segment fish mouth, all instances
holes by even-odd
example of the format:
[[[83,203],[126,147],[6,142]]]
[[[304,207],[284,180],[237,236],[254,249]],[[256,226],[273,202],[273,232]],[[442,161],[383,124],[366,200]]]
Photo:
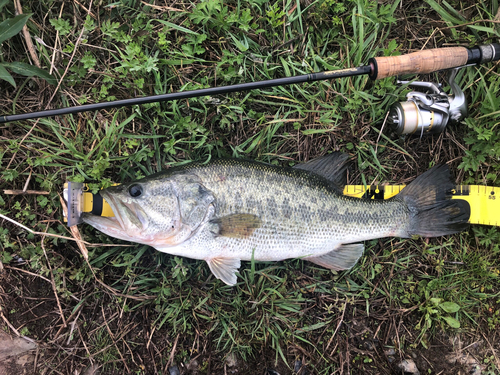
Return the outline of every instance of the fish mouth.
[[[83,221],[104,233],[113,237],[128,241],[137,242],[147,242],[142,233],[147,229],[149,223],[145,214],[141,208],[136,203],[126,203],[110,194],[105,191],[101,191],[101,195],[109,204],[115,216],[107,217],[84,213],[82,216]]]

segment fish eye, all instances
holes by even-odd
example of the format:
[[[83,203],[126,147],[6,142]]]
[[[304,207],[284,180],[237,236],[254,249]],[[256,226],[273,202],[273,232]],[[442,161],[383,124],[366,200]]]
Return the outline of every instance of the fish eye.
[[[139,184],[134,184],[130,186],[128,190],[130,195],[131,196],[135,198],[141,196],[143,192],[143,189],[141,185]]]

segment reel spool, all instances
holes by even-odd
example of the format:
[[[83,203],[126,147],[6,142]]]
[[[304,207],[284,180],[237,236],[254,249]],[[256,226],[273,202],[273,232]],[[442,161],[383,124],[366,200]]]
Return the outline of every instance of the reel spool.
[[[433,134],[440,133],[444,131],[449,121],[457,122],[463,119],[467,114],[467,102],[463,92],[454,81],[458,68],[450,70],[447,81],[453,91],[451,95],[446,94],[443,90],[441,84],[429,82],[422,82],[398,81],[399,84],[408,84],[409,87],[421,89],[426,92],[412,91],[407,94],[407,101],[394,104],[391,108],[389,116],[389,121],[398,134]]]

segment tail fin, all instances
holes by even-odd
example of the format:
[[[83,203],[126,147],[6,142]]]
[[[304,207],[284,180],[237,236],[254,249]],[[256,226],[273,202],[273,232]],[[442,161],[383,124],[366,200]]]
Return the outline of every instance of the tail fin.
[[[451,190],[455,188],[455,184],[447,165],[438,165],[429,170],[417,178],[400,192],[396,197],[405,201],[410,211],[410,223],[407,229],[406,235],[410,237],[414,235],[418,235],[426,237],[434,237],[456,233],[467,229],[469,225],[468,222],[470,215],[470,207],[468,202],[464,200],[451,199]]]

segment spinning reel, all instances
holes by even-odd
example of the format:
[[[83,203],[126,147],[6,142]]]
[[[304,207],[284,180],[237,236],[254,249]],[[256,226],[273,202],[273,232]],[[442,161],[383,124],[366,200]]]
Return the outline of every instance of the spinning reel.
[[[449,121],[458,122],[467,116],[467,102],[463,92],[458,85],[454,81],[459,68],[455,68],[450,70],[446,79],[452,91],[451,95],[446,94],[439,83],[425,82],[417,81],[413,82],[407,81],[398,81],[398,84],[407,84],[412,88],[420,89],[425,92],[416,91],[412,91],[407,94],[407,101],[394,104],[391,108],[389,116],[389,121],[392,125],[398,134],[431,134],[440,133],[444,131]]]

